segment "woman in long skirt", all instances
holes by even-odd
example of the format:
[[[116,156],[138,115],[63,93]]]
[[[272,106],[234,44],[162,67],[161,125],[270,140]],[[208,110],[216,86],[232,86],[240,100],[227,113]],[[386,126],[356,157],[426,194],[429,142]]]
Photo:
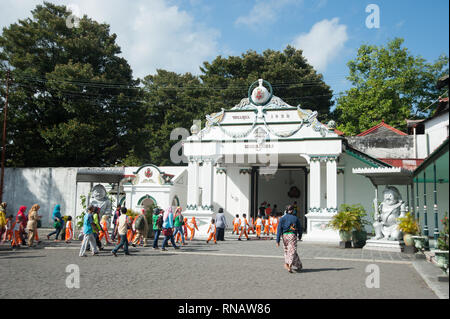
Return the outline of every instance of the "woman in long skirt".
[[[284,267],[292,274],[292,268],[293,266],[297,267],[297,271],[300,271],[303,267],[297,252],[297,235],[301,235],[302,230],[301,226],[300,221],[294,214],[294,209],[291,205],[287,210],[287,214],[282,217],[279,222],[277,230],[277,235],[276,244],[278,248],[282,236],[283,240],[285,263]]]

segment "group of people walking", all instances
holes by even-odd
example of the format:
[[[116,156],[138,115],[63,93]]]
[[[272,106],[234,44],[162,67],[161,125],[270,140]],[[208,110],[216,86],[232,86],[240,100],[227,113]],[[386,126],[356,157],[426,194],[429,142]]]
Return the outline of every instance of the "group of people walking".
[[[144,210],[132,219],[127,214],[127,208],[119,205],[113,215],[113,230],[110,238],[108,228],[108,215],[103,215],[100,220],[100,208],[93,206],[89,206],[83,218],[83,226],[81,236],[82,241],[79,256],[86,257],[86,251],[90,250],[92,255],[96,255],[103,249],[102,238],[106,245],[111,244],[117,239],[117,244],[110,253],[115,257],[121,248],[126,255],[130,255],[128,248],[129,245],[135,246],[140,244],[147,247],[147,237],[151,226],[154,234],[153,249],[159,249],[158,242],[160,235],[164,236],[161,248],[162,251],[167,251],[167,247],[171,244],[174,249],[179,249],[181,245],[187,245],[188,238],[192,241],[198,228],[195,216],[189,219],[183,216],[181,207],[177,207],[174,211],[171,206],[166,210],[154,208],[151,225],[148,221]],[[286,209],[283,216],[276,212],[276,204],[272,210],[268,203],[264,208],[263,216],[261,206],[257,218],[248,220],[246,214],[236,216],[233,221],[233,234],[239,235],[238,240],[240,240],[243,234],[249,240],[248,234],[252,232],[259,238],[263,235],[276,235],[276,244],[278,248],[283,238],[285,262],[284,266],[289,272],[293,272],[293,267],[302,270],[302,264],[297,252],[297,241],[301,240],[302,232],[301,223],[297,216],[297,206],[289,205]],[[15,217],[6,213],[7,203],[3,202],[0,206],[0,238],[2,242],[9,241],[14,249],[22,245],[33,247],[35,242],[40,243],[38,232],[38,222],[41,217],[38,213],[40,208],[39,204],[34,204],[26,215],[27,206],[21,206]],[[61,216],[61,205],[56,205],[53,210],[52,216],[54,231],[47,235],[47,239],[54,235],[57,242],[59,236],[69,244],[74,236],[71,216]],[[207,232],[207,242],[223,241],[227,223],[223,209],[221,207],[215,217],[211,220]]]
[[[2,243],[9,241],[13,249],[20,247],[22,244],[31,247],[35,246],[35,242],[40,243],[37,229],[40,216],[38,212],[40,208],[39,204],[34,204],[26,215],[27,206],[22,206],[20,207],[15,217],[12,215],[7,215],[6,208],[7,210],[7,203],[3,201],[0,205],[0,238]]]
[[[148,222],[144,208],[140,214],[132,218],[127,215],[127,208],[119,205],[113,215],[113,230],[111,236],[112,240],[108,241],[109,238],[107,229],[100,229],[101,234],[105,233],[104,237],[108,244],[112,242],[117,238],[117,245],[112,249],[111,254],[117,256],[118,250],[123,249],[125,255],[130,255],[129,250],[129,245],[134,246],[141,244],[146,248],[149,229],[151,225],[154,234],[153,245],[152,249],[166,251],[169,245],[178,250],[180,245],[187,245],[188,237],[191,242],[195,235],[195,231],[199,229],[194,216],[190,220],[182,215],[182,207],[177,207],[174,214],[172,207],[165,210],[158,208],[154,208],[151,224]],[[86,250],[90,245],[91,255],[97,255],[100,248],[98,248],[99,242],[95,235],[96,224],[94,216],[95,207],[90,206],[84,218],[83,223],[83,238],[79,256],[86,256]],[[162,234],[164,236],[161,248],[160,249],[158,240]],[[101,239],[102,235],[98,237]]]

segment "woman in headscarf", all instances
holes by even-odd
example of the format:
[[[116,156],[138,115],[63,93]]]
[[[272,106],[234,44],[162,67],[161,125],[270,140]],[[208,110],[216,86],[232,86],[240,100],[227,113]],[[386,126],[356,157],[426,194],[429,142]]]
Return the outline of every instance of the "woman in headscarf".
[[[37,222],[39,218],[37,213],[40,208],[39,204],[34,204],[30,210],[28,214],[28,220],[26,228],[27,228],[28,234],[28,246],[31,247],[33,246],[33,243],[37,229]]]
[[[20,206],[19,210],[16,216],[16,223],[19,222],[19,215],[21,218],[20,224],[21,223],[24,230],[26,228],[28,220],[27,216],[25,214],[27,207],[25,206]],[[24,232],[20,234],[21,236],[22,241],[25,245],[25,234]]]
[[[7,225],[6,216],[6,209],[7,205],[6,202],[2,202],[0,205],[0,239],[3,243],[4,239],[4,236],[6,239],[6,223]]]
[[[294,214],[294,206],[289,206],[286,213],[279,221],[277,229],[277,235],[276,244],[279,248],[280,239],[281,235],[283,237],[284,255],[285,259],[285,263],[284,267],[288,270],[288,272],[292,273],[292,266],[297,267],[297,271],[300,271],[302,268],[302,264],[297,253],[297,234],[301,234],[302,230],[301,226],[300,221]]]
[[[16,223],[18,219],[18,216],[21,216],[22,220],[22,222],[21,222],[24,227],[25,228],[27,224],[27,218],[25,214],[25,212],[27,208],[26,206],[20,206],[19,210],[16,216]]]
[[[52,218],[54,222],[53,226],[54,226],[55,229],[56,230],[47,235],[47,239],[50,239],[50,236],[56,234],[55,239],[55,241],[58,241],[58,237],[63,227],[63,222],[64,224],[60,210],[60,206],[59,204],[55,206],[53,211]]]
[[[163,228],[162,232],[165,237],[162,246],[161,251],[166,251],[165,247],[168,242],[169,238],[175,250],[180,248],[176,245],[174,238],[173,233],[174,222],[173,224],[174,217],[173,214],[172,209],[170,206],[166,211],[163,216]]]

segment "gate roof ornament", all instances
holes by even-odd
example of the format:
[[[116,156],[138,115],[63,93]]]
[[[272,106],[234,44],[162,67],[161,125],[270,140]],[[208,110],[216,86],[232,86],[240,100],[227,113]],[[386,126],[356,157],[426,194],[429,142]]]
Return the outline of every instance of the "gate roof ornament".
[[[286,103],[280,98],[273,95],[273,90],[271,84],[263,79],[259,79],[251,84],[248,90],[248,97],[241,100],[239,104],[227,111],[223,109],[219,112],[206,115],[206,124],[204,129],[193,126],[190,131],[196,137],[192,136],[187,140],[202,139],[209,135],[212,129],[216,128],[222,132],[227,138],[239,139],[248,137],[254,130],[258,126],[264,126],[266,131],[275,138],[285,138],[292,137],[304,127],[311,127],[314,131],[319,133],[323,137],[334,133],[334,130],[327,127],[317,120],[318,112],[307,109],[301,109],[299,104],[296,108]],[[277,129],[274,125],[272,128],[272,123],[279,124],[285,122],[287,124]],[[230,126],[240,126],[244,129],[234,129]],[[215,133],[209,136],[210,139],[215,139]],[[242,112],[239,115],[235,112]]]

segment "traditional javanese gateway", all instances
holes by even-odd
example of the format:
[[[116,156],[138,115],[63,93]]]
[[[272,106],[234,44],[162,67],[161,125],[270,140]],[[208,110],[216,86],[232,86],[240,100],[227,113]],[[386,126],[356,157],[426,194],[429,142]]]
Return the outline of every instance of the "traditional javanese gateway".
[[[277,205],[277,210],[283,212],[286,205],[297,202],[299,216],[303,222],[305,230],[304,240],[339,242],[339,234],[325,226],[336,212],[339,206],[344,203],[353,204],[359,203],[366,204],[368,211],[373,200],[373,187],[365,177],[353,174],[351,168],[358,167],[390,167],[384,163],[347,146],[345,140],[335,132],[335,125],[332,121],[325,125],[317,121],[318,112],[291,106],[273,94],[271,86],[267,81],[259,80],[251,85],[247,98],[242,99],[240,103],[230,109],[206,116],[206,126],[202,129],[195,123],[191,128],[191,135],[184,144],[184,154],[188,160],[188,178],[186,216],[195,216],[205,228],[219,207],[223,207],[230,221],[237,214],[255,218],[261,203],[266,202],[272,206]]]
[[[448,210],[448,107],[427,121],[430,140],[428,153],[418,157],[425,147],[416,144],[416,135],[410,136],[382,123],[366,131],[361,141],[354,137],[344,137],[335,127],[335,123],[320,124],[317,112],[289,105],[273,94],[270,83],[260,80],[250,86],[248,96],[235,106],[207,116],[205,128],[195,123],[191,128],[191,135],[183,143],[183,155],[189,165],[158,167],[149,163],[139,167],[7,168],[5,175],[5,199],[12,214],[22,205],[30,207],[36,202],[41,205],[43,227],[49,227],[53,224],[51,216],[54,205],[60,204],[63,213],[74,218],[82,213],[86,204],[100,205],[108,215],[118,202],[136,212],[156,206],[163,208],[182,206],[186,217],[196,216],[198,229],[196,238],[205,238],[209,222],[220,208],[224,208],[230,230],[233,217],[237,214],[255,218],[261,203],[266,202],[282,213],[285,207],[296,202],[304,230],[303,240],[333,242],[340,242],[338,232],[328,228],[327,224],[342,204],[360,204],[365,208],[369,222],[373,222],[374,203],[383,201],[381,194],[386,186],[396,186],[407,209],[420,218],[424,235],[437,235],[440,220]],[[401,158],[412,158],[407,154],[413,143],[414,149],[413,162],[417,164],[417,158],[422,158],[420,166],[412,170],[401,167],[393,167],[382,159],[398,152]],[[367,138],[368,134],[375,138]]]

